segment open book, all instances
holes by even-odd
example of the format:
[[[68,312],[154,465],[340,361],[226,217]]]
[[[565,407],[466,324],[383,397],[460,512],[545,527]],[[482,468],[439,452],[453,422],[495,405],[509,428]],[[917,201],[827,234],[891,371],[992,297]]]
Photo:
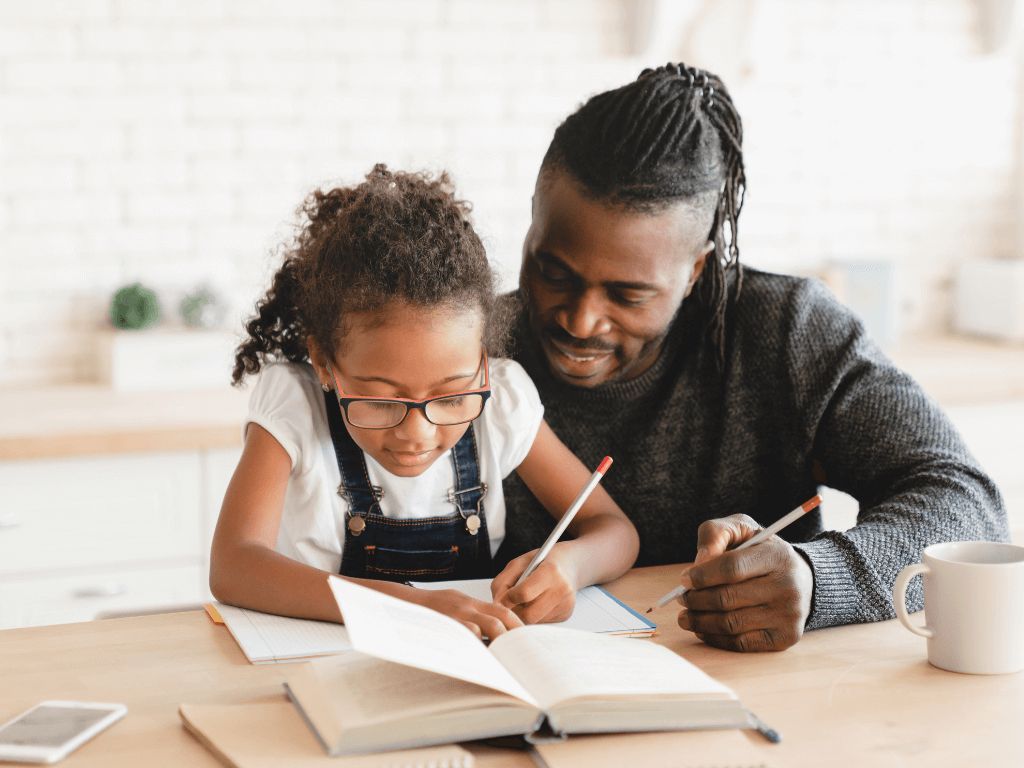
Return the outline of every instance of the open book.
[[[619,732],[755,726],[734,693],[668,649],[652,643],[539,624],[512,630],[485,647],[464,625],[444,615],[331,576],[330,585],[344,617],[355,653],[315,660],[289,672],[285,688],[332,756],[513,735]]]

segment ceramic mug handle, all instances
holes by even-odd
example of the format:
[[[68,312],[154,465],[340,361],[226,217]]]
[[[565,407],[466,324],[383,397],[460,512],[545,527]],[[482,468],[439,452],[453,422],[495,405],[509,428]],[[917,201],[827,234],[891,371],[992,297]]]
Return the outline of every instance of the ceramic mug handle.
[[[932,630],[926,627],[920,627],[912,623],[906,608],[906,590],[911,580],[917,575],[927,573],[930,569],[923,563],[916,563],[905,567],[900,572],[893,586],[893,600],[897,616],[902,624],[913,633],[922,637],[931,638],[933,634]]]

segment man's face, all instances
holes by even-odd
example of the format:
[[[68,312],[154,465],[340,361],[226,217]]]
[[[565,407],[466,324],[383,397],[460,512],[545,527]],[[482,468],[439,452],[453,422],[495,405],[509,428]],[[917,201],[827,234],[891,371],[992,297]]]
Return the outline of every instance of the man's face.
[[[530,323],[554,375],[566,383],[587,388],[632,379],[646,371],[657,358],[672,321],[684,297],[689,294],[712,247],[707,238],[712,216],[683,202],[653,213],[631,211],[586,198],[572,177],[561,171],[543,171],[534,195],[532,224],[525,241],[520,287],[526,301]]]

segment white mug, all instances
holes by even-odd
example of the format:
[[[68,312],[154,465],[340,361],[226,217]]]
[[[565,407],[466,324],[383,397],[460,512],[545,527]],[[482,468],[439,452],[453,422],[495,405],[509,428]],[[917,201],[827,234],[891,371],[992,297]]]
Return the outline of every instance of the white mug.
[[[1024,547],[994,542],[975,541],[935,544],[924,549],[922,561],[902,569],[893,586],[893,599],[898,618],[909,631],[928,639],[928,660],[936,667],[956,672],[978,674],[1012,673],[1024,669]],[[917,574],[923,574],[926,626],[920,627],[911,622],[905,603],[907,585]]]

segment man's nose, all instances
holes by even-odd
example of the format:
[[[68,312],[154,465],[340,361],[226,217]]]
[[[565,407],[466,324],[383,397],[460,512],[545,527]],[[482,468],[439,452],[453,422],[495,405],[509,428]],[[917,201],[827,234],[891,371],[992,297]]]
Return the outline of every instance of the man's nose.
[[[556,319],[563,329],[576,338],[585,339],[605,334],[611,330],[611,324],[607,316],[605,301],[593,291],[585,291],[564,305]]]

